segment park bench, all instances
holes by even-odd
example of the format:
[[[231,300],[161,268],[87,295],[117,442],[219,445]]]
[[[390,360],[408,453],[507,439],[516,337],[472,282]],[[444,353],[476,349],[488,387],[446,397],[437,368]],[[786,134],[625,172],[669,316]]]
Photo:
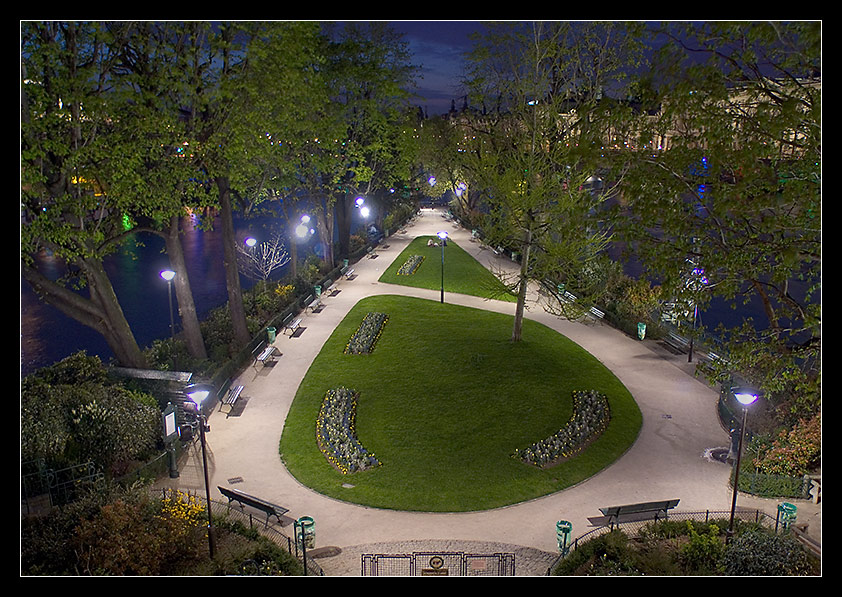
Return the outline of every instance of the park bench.
[[[280,354],[277,348],[270,344],[261,343],[253,353],[254,359],[254,367],[256,368],[258,363],[265,367],[266,362],[273,363],[277,355]]]
[[[314,313],[322,307],[323,307],[321,299],[321,296],[309,295],[305,301],[305,309],[309,309]]]
[[[228,505],[230,509],[231,502],[237,501],[243,511],[246,505],[266,513],[266,527],[268,524],[270,517],[275,516],[283,527],[293,521],[284,515],[290,510],[259,498],[250,495],[235,489],[218,486],[219,491],[228,499]]]
[[[681,352],[689,352],[690,343],[687,339],[670,330],[664,338],[664,342],[671,347]]]
[[[678,499],[669,500],[639,503],[600,508],[601,513],[608,518],[608,522],[612,529],[615,523],[619,524],[621,517],[624,517],[625,521],[635,520],[645,520],[649,519],[660,520],[662,513],[664,519],[667,518],[668,510],[675,508],[680,500]]]
[[[346,279],[350,280],[352,277],[354,273],[354,268],[350,268],[347,266],[343,266],[342,270],[341,271],[342,275],[344,275]]]
[[[600,319],[604,318],[604,312],[600,310],[595,307],[591,307],[589,310],[589,313],[596,318]]]
[[[226,410],[226,419],[232,411],[234,406],[242,394],[245,386],[239,385],[231,385],[231,379],[228,379],[223,385],[217,395],[220,405],[220,412],[222,412],[224,407]]]
[[[282,325],[284,330],[284,334],[289,329],[291,338],[300,326],[302,322],[302,318],[298,318],[294,319],[294,314],[289,314],[284,320]]]

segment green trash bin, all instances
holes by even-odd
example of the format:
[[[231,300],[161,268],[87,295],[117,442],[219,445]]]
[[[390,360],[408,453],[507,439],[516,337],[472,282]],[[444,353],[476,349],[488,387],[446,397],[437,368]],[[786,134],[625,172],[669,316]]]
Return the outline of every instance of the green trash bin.
[[[296,543],[299,548],[304,547],[308,549],[313,549],[315,546],[315,527],[314,518],[307,516],[303,516],[295,521],[295,531]]]
[[[314,287],[315,295],[319,298],[322,292],[322,287],[321,285],[317,285]]]
[[[274,342],[276,338],[276,328],[272,327],[267,327],[267,333],[268,341],[270,344]]]
[[[646,331],[646,324],[641,322],[638,322],[637,327],[638,336],[641,341],[644,340]]]
[[[569,549],[570,543],[570,537],[572,530],[572,523],[568,521],[562,520],[557,522],[557,539],[559,552],[566,554]]]
[[[784,502],[779,504],[778,508],[779,516],[779,520],[784,529],[787,529],[796,522],[797,514],[797,507],[790,503]]]

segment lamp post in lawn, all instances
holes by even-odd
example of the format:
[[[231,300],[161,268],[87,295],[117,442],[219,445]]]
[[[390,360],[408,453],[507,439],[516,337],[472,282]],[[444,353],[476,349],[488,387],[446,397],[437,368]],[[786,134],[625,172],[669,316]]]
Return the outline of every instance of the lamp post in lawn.
[[[441,231],[437,233],[437,234],[441,241],[441,295],[440,302],[444,304],[444,249],[448,235],[447,231]]]

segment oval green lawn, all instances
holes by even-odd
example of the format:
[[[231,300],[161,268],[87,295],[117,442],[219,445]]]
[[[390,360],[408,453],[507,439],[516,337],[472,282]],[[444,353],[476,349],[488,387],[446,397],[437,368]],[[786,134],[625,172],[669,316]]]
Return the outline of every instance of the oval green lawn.
[[[512,316],[414,298],[387,295],[365,298],[353,308],[325,344],[303,380],[287,416],[280,444],[280,454],[289,471],[303,484],[324,495],[372,507],[417,511],[443,512],[483,510],[519,502],[558,491],[586,479],[615,461],[636,440],[642,420],[637,404],[619,380],[595,358],[561,334],[533,321],[524,321],[523,342],[510,343]],[[602,436],[576,457],[544,471],[513,458],[513,451],[549,436],[565,425],[572,413],[572,391],[581,389],[595,389],[609,396],[612,420]],[[355,425],[360,443],[383,463],[375,469],[344,475],[330,465],[315,443],[315,422],[326,390],[342,385],[360,392]],[[368,311],[386,312],[390,317],[371,355],[346,355],[342,350]]]

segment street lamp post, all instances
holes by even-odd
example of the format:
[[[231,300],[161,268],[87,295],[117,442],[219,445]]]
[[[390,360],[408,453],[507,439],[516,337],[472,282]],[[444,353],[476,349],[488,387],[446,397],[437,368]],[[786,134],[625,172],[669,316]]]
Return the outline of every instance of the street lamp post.
[[[726,536],[726,542],[730,542],[733,535],[733,530],[741,461],[742,450],[746,427],[748,407],[758,399],[757,392],[746,388],[736,388],[733,390],[736,398],[743,406],[743,415],[738,446],[735,472],[734,476],[732,500],[730,515],[729,527]]]
[[[448,235],[447,231],[441,231],[437,233],[437,234],[441,241],[441,295],[440,302],[444,304],[444,249]]]
[[[206,419],[203,413],[202,404],[210,394],[213,388],[210,386],[202,384],[194,384],[186,387],[186,394],[195,406],[199,421],[203,468],[206,497],[208,520],[208,530],[209,552],[212,560],[215,556],[215,535],[211,510],[211,503],[209,478],[208,474],[206,441],[205,434],[208,429]]]
[[[172,290],[172,281],[175,275],[175,272],[171,270],[164,270],[160,272],[160,276],[167,281],[168,285],[169,306],[170,314],[170,320],[171,338],[174,339],[174,317],[173,313]]]

